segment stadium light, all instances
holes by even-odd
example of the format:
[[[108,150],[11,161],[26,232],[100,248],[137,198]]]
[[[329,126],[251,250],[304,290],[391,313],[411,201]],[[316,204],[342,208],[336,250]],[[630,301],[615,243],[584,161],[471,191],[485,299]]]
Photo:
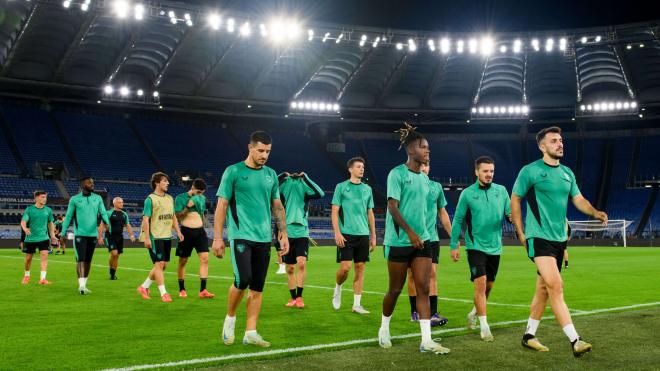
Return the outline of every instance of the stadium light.
[[[471,108],[471,115],[473,119],[489,119],[512,118],[524,118],[528,116],[529,112],[529,108],[527,105],[493,106],[479,106]]]
[[[626,46],[626,49],[630,50],[631,48],[632,50],[632,44],[631,46],[630,44]]]
[[[376,37],[376,38],[372,44],[372,47],[375,48],[376,48],[381,40],[380,36],[378,37]]]
[[[189,13],[185,13],[184,15],[184,19],[189,27],[191,27],[193,26],[193,22],[191,17]]]
[[[113,94],[114,90],[113,86],[108,84],[104,86],[104,93],[109,95],[112,94]]]
[[[324,42],[324,44],[329,37],[330,35],[329,31],[328,33],[327,31],[324,35],[323,40],[322,38],[322,42]]]
[[[335,42],[337,44],[339,44],[343,38],[344,37],[344,33],[340,33]]]
[[[62,4],[63,7],[65,8],[69,8],[71,4],[71,1],[67,0],[65,0]]]
[[[249,22],[245,22],[240,28],[239,30],[239,34],[244,37],[249,37],[251,33],[251,30]]]
[[[120,95],[123,97],[125,97],[129,95],[130,93],[130,91],[128,87],[126,86],[122,86],[119,91]]]
[[[402,43],[397,43],[396,45],[396,49],[398,50],[402,50],[403,46]]]
[[[408,39],[408,47],[409,51],[413,52],[417,50],[417,47],[415,41],[411,38],[412,39]]]
[[[295,114],[312,114],[316,115],[320,114],[327,115],[335,115],[339,113],[340,107],[338,103],[325,102],[321,101],[294,101],[290,103],[290,113]]]
[[[486,56],[492,54],[494,47],[494,43],[491,37],[488,36],[481,39],[481,53]]]
[[[554,44],[554,39],[550,38],[549,37],[546,41],[545,47],[545,51],[547,52],[551,52],[553,50]]]
[[[260,33],[262,37],[266,37],[268,36],[268,32],[266,27],[265,24],[261,23],[259,26],[260,30]]]
[[[477,51],[478,44],[476,39],[470,39],[468,43],[469,52],[472,54],[476,53]]]
[[[514,53],[520,53],[521,51],[522,43],[520,39],[516,39],[513,44],[513,49]]]
[[[308,41],[312,41],[314,37],[314,31],[313,29],[309,29],[308,32]]]
[[[235,28],[235,21],[233,18],[229,18],[227,21],[227,32],[232,33],[234,32]]]
[[[140,4],[136,4],[134,8],[134,18],[137,20],[142,20],[144,17],[144,12],[145,10],[144,5]]]
[[[504,45],[503,44],[500,48],[500,53],[506,53],[507,51],[507,47]]]
[[[458,54],[459,53],[463,53],[464,49],[464,41],[462,40],[458,40],[456,45]]]
[[[429,48],[431,52],[434,52],[436,50],[435,43],[433,39],[429,39],[427,43]]]
[[[159,97],[159,93],[158,91],[154,91],[152,94],[152,95],[154,98],[158,98]]]
[[[533,39],[531,43],[534,50],[538,52],[540,50],[539,41],[538,39]]]
[[[138,89],[137,91],[137,95],[138,97],[142,97],[144,95],[144,91],[142,89]]]
[[[126,18],[129,12],[129,5],[128,1],[124,0],[115,0],[112,5],[113,11],[116,16],[121,19],[122,19]]]
[[[365,44],[367,40],[367,36],[363,34],[361,37],[359,44],[362,48]]]
[[[584,36],[581,38],[581,43],[584,44],[586,44],[588,39],[586,38],[588,37]]]
[[[80,7],[83,12],[85,12],[89,10],[89,5],[90,7],[91,0],[85,0],[84,3],[81,4]]]
[[[207,20],[208,24],[211,28],[218,31],[221,25],[221,18],[217,13],[213,13],[208,16]]]
[[[567,42],[566,38],[561,38],[559,42],[559,50],[561,51],[565,51],[567,46]]]
[[[600,42],[601,40],[601,35],[600,37],[599,35],[595,37],[595,42]]]
[[[447,38],[443,38],[440,42],[440,47],[441,53],[445,54],[449,53],[450,49],[450,40]]]

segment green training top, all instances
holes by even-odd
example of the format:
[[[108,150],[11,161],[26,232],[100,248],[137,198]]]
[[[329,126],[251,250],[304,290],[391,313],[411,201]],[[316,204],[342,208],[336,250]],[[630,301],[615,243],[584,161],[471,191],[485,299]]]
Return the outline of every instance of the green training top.
[[[338,220],[340,232],[346,234],[360,236],[370,235],[368,219],[368,210],[373,209],[374,205],[372,190],[370,186],[364,183],[354,184],[349,179],[336,185],[331,203],[339,208],[339,215]]]
[[[206,197],[203,195],[196,195],[190,196],[187,191],[183,193],[178,195],[177,195],[174,202],[175,203],[174,208],[175,213],[179,213],[183,212],[189,202],[192,198],[193,204],[192,208],[188,208],[188,213],[198,213],[203,219],[206,208]]]
[[[453,221],[450,245],[451,250],[457,249],[457,244],[463,227],[465,224],[465,239],[466,249],[478,250],[490,255],[500,255],[502,250],[502,225],[505,217],[510,216],[510,200],[506,187],[493,183],[488,186],[481,186],[478,181],[463,190],[460,196]]]
[[[271,242],[272,235],[271,220],[271,203],[280,197],[277,179],[277,175],[274,170],[266,166],[257,169],[248,167],[244,162],[240,162],[226,168],[223,174],[219,188],[216,195],[230,202],[227,214],[228,235],[230,240],[242,239],[254,242]]]
[[[97,226],[98,215],[100,214],[103,221],[108,227],[111,233],[111,226],[101,196],[93,192],[86,196],[82,192],[71,197],[63,224],[62,230],[66,233],[71,222],[73,222],[74,228],[74,235],[78,237],[98,237]]]
[[[62,221],[59,220],[55,220],[54,223],[55,228],[58,233],[62,231]]]
[[[442,186],[440,183],[433,181],[429,179],[429,190],[426,207],[427,207],[427,218],[426,223],[428,230],[430,242],[435,242],[439,241],[439,236],[437,226],[438,214],[438,210],[446,207],[447,203]]]
[[[309,178],[305,173],[303,177],[296,178],[283,176],[284,174],[278,175],[280,198],[285,207],[286,215],[287,230],[289,238],[309,238],[308,219],[308,205],[310,200],[322,198],[325,194],[322,189]]]
[[[404,163],[391,170],[387,178],[387,199],[394,199],[399,201],[399,209],[404,220],[417,235],[424,241],[428,241],[430,237],[427,226],[427,198],[430,186],[428,177],[422,172],[416,173],[411,171]],[[401,247],[404,246],[411,246],[411,243],[406,232],[395,223],[388,208],[386,215],[386,221],[384,245]]]
[[[51,208],[45,205],[41,208],[36,207],[34,204],[26,208],[21,219],[27,223],[28,223],[31,234],[26,236],[25,242],[41,242],[50,239],[48,229],[48,225],[54,221],[53,213]]]
[[[568,200],[580,194],[573,172],[567,167],[563,165],[553,166],[546,164],[542,158],[522,168],[514,185],[512,192],[520,197],[525,197],[527,202],[527,210],[525,224],[525,238],[540,238],[551,241],[562,242],[567,240],[566,225],[566,220]]]

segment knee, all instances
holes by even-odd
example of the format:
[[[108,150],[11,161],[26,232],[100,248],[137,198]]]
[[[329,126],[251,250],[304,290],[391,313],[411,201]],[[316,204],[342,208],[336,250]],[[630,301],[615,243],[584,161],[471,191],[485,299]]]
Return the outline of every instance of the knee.
[[[287,274],[291,274],[290,275],[294,274],[295,266],[293,265],[287,264],[286,266],[286,270]]]
[[[179,265],[180,267],[184,267],[187,263],[188,258],[182,257],[179,260]],[[202,259],[201,258],[200,256],[200,263]]]
[[[205,255],[200,255],[200,264],[208,264],[208,254],[203,254]]]
[[[390,288],[388,291],[388,295],[395,297],[398,297],[401,293],[401,289],[399,288],[395,288],[397,289]]]
[[[297,264],[298,269],[300,272],[304,272],[306,268],[306,262],[304,261],[298,261]]]
[[[355,266],[355,271],[356,275],[362,275],[364,271],[364,263],[356,263]]]
[[[429,296],[430,286],[428,282],[425,283],[420,283],[416,285],[416,291],[418,296]]]
[[[563,291],[563,282],[561,279],[558,279],[554,280],[546,281],[546,292],[551,295],[561,294]]]
[[[346,266],[342,265],[340,268],[340,274],[343,275],[348,275],[348,274],[350,271],[350,266]]]
[[[475,289],[480,292],[485,292],[487,288],[486,277],[484,276],[477,278],[474,281]]]

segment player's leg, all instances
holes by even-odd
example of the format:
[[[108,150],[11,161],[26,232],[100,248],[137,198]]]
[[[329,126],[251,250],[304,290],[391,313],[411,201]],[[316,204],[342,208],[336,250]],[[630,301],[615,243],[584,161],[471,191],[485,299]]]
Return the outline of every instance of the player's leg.
[[[177,266],[177,274],[179,290],[179,297],[183,298],[187,297],[187,294],[185,286],[185,268],[187,264],[188,260],[192,253],[192,249],[194,241],[192,241],[193,236],[190,233],[190,229],[182,226],[181,231],[184,236],[184,240],[177,244],[175,255],[179,258]]]
[[[397,300],[405,283],[409,265],[407,261],[393,261],[388,259],[388,267],[389,285],[388,290],[385,294],[383,300],[381,321],[381,325],[378,333],[379,345],[384,348],[389,348],[392,346],[390,336],[389,324],[396,305]]]
[[[412,273],[412,271],[409,267],[407,277],[407,284],[409,299],[410,308],[411,316],[411,322],[419,322],[419,316],[416,309],[416,297],[417,293],[416,292],[414,279]]]
[[[432,327],[439,326],[443,326],[448,323],[448,319],[440,315],[438,309],[438,296],[437,273],[437,263],[432,263],[429,285],[429,302],[431,314],[431,323]]]
[[[354,250],[352,246],[353,240],[353,236],[347,235],[343,235],[346,239],[345,246],[341,248],[337,247],[337,261],[340,265],[336,273],[336,283],[333,295],[332,304],[334,309],[336,310],[340,309],[341,303],[341,292],[343,283],[347,280],[353,260]]]
[[[537,275],[535,291],[530,308],[530,314],[524,335],[522,341],[523,346],[539,351],[548,351],[549,349],[538,341],[535,335],[546,307],[548,298],[548,294],[545,282],[541,275]]]
[[[115,248],[110,251],[109,263],[109,267],[110,279],[115,281],[116,277],[116,273],[118,265],[119,252],[117,248]]]
[[[44,248],[43,250],[40,250],[40,277],[39,284],[46,285],[50,284],[50,282],[46,280],[48,262],[48,258],[49,252],[47,249],[50,244],[50,241],[49,241],[45,243]]]
[[[564,263],[564,268],[568,268],[568,262],[569,256],[568,249],[564,249],[563,257]]]
[[[304,288],[304,282],[306,278],[307,272],[307,257],[303,255],[304,256],[296,256],[296,266],[297,270],[296,277],[296,306],[299,308],[304,308],[303,292]]]
[[[29,282],[30,278],[30,271],[34,253],[34,251],[29,245],[28,247],[28,243],[24,243],[24,246],[26,246],[22,249],[27,252],[25,253],[24,266],[24,276],[22,282],[22,284],[26,284]]]
[[[196,229],[194,236],[194,246],[200,261],[200,270],[199,268],[200,283],[199,298],[214,298],[216,295],[208,291],[207,288],[209,269],[209,257],[208,238],[203,227]]]
[[[270,248],[269,244],[265,244],[253,243],[251,260],[252,278],[248,288],[250,288],[247,300],[247,317],[245,334],[243,340],[243,344],[249,344],[264,347],[270,346],[270,343],[264,340],[257,332],[257,324],[262,304],[263,296],[262,294],[266,279],[270,257]]]
[[[417,297],[417,309],[420,319],[419,321],[421,334],[420,352],[430,352],[438,354],[445,354],[451,351],[434,341],[431,336],[431,323],[430,319],[431,315],[429,299],[429,279],[432,269],[432,260],[430,255],[425,257],[421,251],[416,251],[417,257],[413,258],[411,265],[411,269],[415,282]],[[426,243],[424,249],[429,249]]]
[[[287,282],[290,295],[290,300],[284,305],[291,308],[296,306],[297,295],[295,269],[296,263],[295,242],[294,244],[295,239],[289,237],[289,250],[287,254],[281,257],[286,266]]]
[[[369,260],[369,236],[359,236],[356,240],[354,247],[354,271],[355,269],[353,286],[354,296],[354,301],[352,311],[359,314],[368,314],[371,313],[361,305],[361,299],[364,282],[364,273],[366,264]]]
[[[248,241],[242,240],[232,240],[230,242],[232,267],[233,265],[234,281],[230,287],[227,298],[227,313],[223,324],[222,337],[222,341],[227,345],[233,344],[235,338],[234,334],[237,308],[242,300],[244,293],[252,279],[252,268],[251,259],[252,249],[248,246]]]

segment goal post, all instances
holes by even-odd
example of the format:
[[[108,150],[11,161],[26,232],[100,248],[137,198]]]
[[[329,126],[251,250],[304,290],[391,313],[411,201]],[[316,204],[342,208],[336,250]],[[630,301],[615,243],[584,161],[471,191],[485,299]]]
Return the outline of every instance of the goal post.
[[[575,221],[568,221],[572,231],[596,232],[607,231],[621,232],[621,236],[623,240],[623,246],[627,248],[627,242],[626,229],[634,222],[627,220],[620,220],[609,220],[607,225],[603,225],[601,221],[597,220]]]

